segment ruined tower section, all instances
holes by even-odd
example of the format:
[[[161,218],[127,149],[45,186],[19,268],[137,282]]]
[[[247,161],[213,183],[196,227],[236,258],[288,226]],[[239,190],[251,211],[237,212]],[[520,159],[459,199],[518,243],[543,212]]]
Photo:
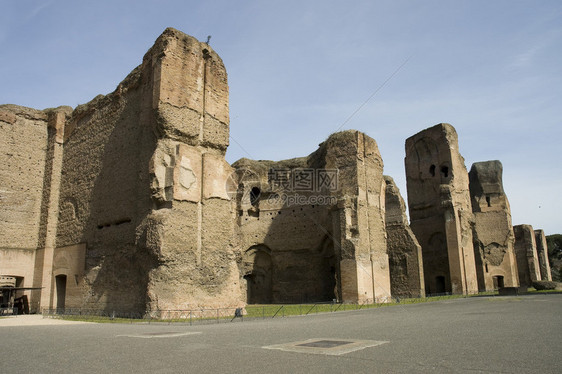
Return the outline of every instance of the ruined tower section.
[[[502,176],[503,166],[498,160],[474,163],[469,173],[469,180],[470,192],[474,217],[473,236],[479,291],[491,291],[503,287],[519,287],[517,268],[514,250],[514,244],[515,238],[513,232],[509,203],[503,189]]]
[[[375,140],[357,131],[350,130],[331,135],[320,147],[317,154],[322,154],[325,159],[324,167],[338,170],[339,189],[334,193],[339,202],[333,213],[333,231],[334,243],[339,261],[341,297],[344,302],[357,302],[361,303],[370,301],[383,302],[390,300],[390,278],[385,229],[385,182],[383,176],[383,163]]]
[[[548,255],[548,250],[546,238],[545,234],[543,230],[539,229],[540,230],[534,230],[535,235],[535,239],[540,270],[541,280],[552,281],[552,277]]]
[[[520,287],[532,287],[532,282],[541,280],[540,267],[534,230],[531,225],[517,225],[513,227],[515,238],[515,246],[514,244]]]
[[[149,168],[152,209],[143,225],[143,237],[149,252],[155,254],[159,265],[148,274],[148,301],[150,309],[186,309],[199,306],[216,307],[238,305],[241,301],[239,278],[231,241],[234,235],[234,209],[226,190],[227,179],[234,171],[224,159],[229,140],[228,84],[226,70],[220,57],[206,44],[173,29],[167,29],[144,58],[143,64],[150,67],[153,93],[151,107],[154,118],[153,129],[157,137]]]
[[[406,206],[398,188],[392,178],[388,176],[384,176],[386,184],[385,201],[387,244],[389,260],[391,287],[391,293],[393,297],[408,298],[425,297],[425,290],[422,254],[421,247],[418,242],[408,223],[408,219],[406,215]]]
[[[422,247],[425,285],[426,293],[431,294],[450,292],[454,294],[469,294],[478,292],[472,236],[471,222],[473,218],[470,200],[467,171],[463,159],[458,150],[458,138],[455,130],[450,124],[438,124],[406,139],[406,154],[405,163],[407,182],[408,202],[412,229]]]
[[[89,103],[76,108],[66,126],[56,250],[60,263],[72,263],[81,251],[85,251],[85,276],[70,277],[61,271],[60,284],[73,285],[81,290],[81,299],[65,305],[129,312],[163,309],[187,309],[201,304],[208,306],[230,304],[238,297],[235,270],[228,243],[232,235],[232,224],[230,204],[224,185],[231,168],[223,158],[228,142],[228,90],[225,69],[218,55],[207,45],[174,29],[166,29],[145,56],[141,65],[132,71],[112,94],[97,97]]]

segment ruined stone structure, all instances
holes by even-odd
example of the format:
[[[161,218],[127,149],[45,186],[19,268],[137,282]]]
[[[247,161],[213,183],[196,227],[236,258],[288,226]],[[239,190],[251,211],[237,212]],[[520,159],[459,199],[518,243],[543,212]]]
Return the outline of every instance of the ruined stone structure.
[[[406,215],[406,206],[398,188],[393,179],[389,176],[384,176],[386,184],[386,197],[385,201],[387,244],[389,260],[391,283],[391,292],[393,297],[400,297],[404,298],[421,297],[425,297],[425,285],[423,271],[423,264],[421,247],[418,242],[408,223]]]
[[[552,277],[548,255],[548,249],[547,245],[546,238],[544,231],[539,229],[540,230],[534,230],[538,261],[539,261],[540,274],[541,280],[552,281]]]
[[[83,308],[142,313],[161,310],[244,306],[248,303],[283,303],[333,301],[358,303],[385,302],[393,297],[414,297],[447,292],[466,294],[498,286],[517,283],[513,258],[509,207],[501,185],[501,163],[473,166],[470,205],[468,174],[458,150],[457,134],[451,125],[441,123],[406,140],[406,169],[411,230],[406,219],[404,202],[391,177],[383,178],[383,162],[375,140],[354,129],[332,134],[310,156],[274,162],[242,159],[230,166],[224,159],[229,140],[228,78],[222,61],[209,45],[173,29],[166,29],[138,66],[110,93],[81,106],[39,110],[10,105],[0,105],[0,288],[2,304],[18,302],[33,313],[44,308]],[[550,278],[542,230],[538,232],[539,256],[532,227],[522,226],[515,230],[515,247],[520,279],[528,285],[539,278]]]
[[[383,163],[374,140],[354,130],[333,135],[307,158],[277,162],[241,160],[232,168],[224,159],[229,140],[228,88],[226,70],[220,58],[208,45],[173,29],[167,29],[145,55],[143,61],[112,93],[75,108],[63,107],[42,111],[10,105],[0,106],[0,126],[2,147],[0,231],[0,275],[13,277],[19,286],[43,288],[22,292],[31,302],[31,311],[57,307],[99,308],[119,312],[232,306],[242,306],[247,302],[343,301],[347,302],[388,301],[391,295],[385,229]],[[336,171],[336,178],[325,176],[313,191],[287,191],[282,183],[275,187],[270,174],[286,168],[287,175],[302,184],[307,172]],[[269,198],[292,194],[307,201],[298,202]],[[250,166],[258,180],[247,180],[241,171]]]
[[[237,195],[238,224],[243,261],[241,275],[246,280],[248,300],[252,302],[288,302],[345,300],[363,303],[374,300],[382,302],[390,300],[390,283],[384,224],[384,197],[385,187],[382,175],[383,164],[375,141],[362,133],[355,131],[345,131],[331,136],[309,157],[276,162],[241,159],[233,165],[240,179]]]
[[[519,283],[515,255],[513,246],[515,238],[513,232],[509,203],[503,189],[502,176],[503,166],[498,160],[474,163],[469,173],[469,185],[474,217],[473,237],[479,291],[491,291],[503,287],[518,287]]]
[[[458,140],[456,131],[450,124],[438,124],[406,139],[406,154],[405,163],[407,182],[408,202],[412,229],[422,248],[425,285],[425,293],[432,294],[450,292],[457,294],[469,294],[478,292],[473,245],[471,223],[473,219],[468,182],[468,175],[463,159],[458,150]]]
[[[531,225],[517,225],[513,227],[515,236],[515,245],[514,245],[518,271],[519,282],[521,287],[531,287],[533,281],[541,280],[539,260],[537,252],[535,234]]]

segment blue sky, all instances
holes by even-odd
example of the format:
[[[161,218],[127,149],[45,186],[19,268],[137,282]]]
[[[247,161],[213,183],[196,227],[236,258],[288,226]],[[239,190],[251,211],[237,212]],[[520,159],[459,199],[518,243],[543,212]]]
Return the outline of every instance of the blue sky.
[[[277,160],[307,155],[337,129],[358,129],[377,140],[385,165],[385,173],[395,178],[405,198],[404,139],[439,122],[450,122],[459,132],[459,146],[468,170],[473,162],[500,159],[504,167],[504,187],[510,200],[514,225],[526,223],[545,230],[547,234],[562,233],[562,160],[560,148],[562,133],[562,1],[478,1],[212,1],[64,1],[0,0],[0,103],[10,103],[42,109],[62,105],[76,106],[111,91],[142,60],[142,56],[166,27],[172,26],[203,41],[212,34],[211,45],[224,60],[229,76],[231,128],[231,143],[226,158],[231,163],[242,157]],[[372,95],[371,99],[346,123],[347,119]]]

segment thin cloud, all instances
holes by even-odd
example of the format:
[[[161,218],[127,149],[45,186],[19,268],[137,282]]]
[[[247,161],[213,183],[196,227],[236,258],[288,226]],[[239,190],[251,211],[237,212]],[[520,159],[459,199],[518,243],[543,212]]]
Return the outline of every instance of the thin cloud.
[[[52,1],[43,2],[39,5],[30,11],[26,18],[27,20],[28,21],[34,18],[41,12],[46,8],[52,5],[54,1],[50,0]]]

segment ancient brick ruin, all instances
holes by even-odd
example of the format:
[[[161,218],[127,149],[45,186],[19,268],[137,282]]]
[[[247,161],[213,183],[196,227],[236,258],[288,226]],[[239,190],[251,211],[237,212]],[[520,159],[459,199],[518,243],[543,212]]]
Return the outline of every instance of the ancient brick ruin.
[[[540,230],[534,230],[535,235],[535,239],[540,272],[541,280],[548,281],[552,281],[552,277],[551,272],[548,255],[548,250],[546,238],[544,231],[539,229]]]
[[[500,287],[518,287],[519,283],[514,248],[514,237],[509,204],[503,189],[502,176],[503,167],[501,161],[491,161],[474,163],[469,173],[470,189],[474,219],[473,235],[478,283],[479,291],[491,291]]]
[[[541,279],[540,268],[534,231],[531,225],[517,225],[513,227],[515,236],[515,244],[514,246],[518,271],[519,283],[521,287],[531,287],[533,282]]]
[[[457,136],[453,126],[441,123],[406,140],[406,169],[411,230],[405,212],[405,204],[391,177],[383,177],[383,162],[375,140],[360,132],[351,130],[332,134],[310,156],[274,162],[242,159],[229,166],[224,157],[229,143],[228,77],[222,61],[209,45],[173,29],[166,29],[138,66],[110,93],[81,106],[39,110],[10,105],[0,105],[0,266],[2,305],[19,301],[31,313],[46,308],[84,308],[144,314],[148,311],[208,307],[240,307],[251,303],[349,302],[353,303],[388,302],[393,297],[414,297],[447,292],[466,294],[512,285],[527,285],[533,280],[550,278],[543,231],[537,232],[538,248],[532,228],[511,230],[509,206],[501,184],[501,164],[494,162],[473,165],[469,194],[469,176],[459,153]]]
[[[391,281],[391,293],[393,297],[400,297],[404,298],[421,297],[425,296],[425,286],[423,268],[422,249],[408,223],[408,219],[406,215],[406,206],[398,188],[393,179],[389,176],[385,176],[386,186],[385,209],[386,207],[386,220],[385,225],[387,236],[387,243]]]
[[[408,202],[412,229],[422,248],[426,293],[476,293],[478,289],[477,285],[471,225],[473,218],[468,185],[468,174],[462,157],[458,151],[458,141],[456,132],[450,124],[438,124],[407,139],[405,164],[407,181]]]

